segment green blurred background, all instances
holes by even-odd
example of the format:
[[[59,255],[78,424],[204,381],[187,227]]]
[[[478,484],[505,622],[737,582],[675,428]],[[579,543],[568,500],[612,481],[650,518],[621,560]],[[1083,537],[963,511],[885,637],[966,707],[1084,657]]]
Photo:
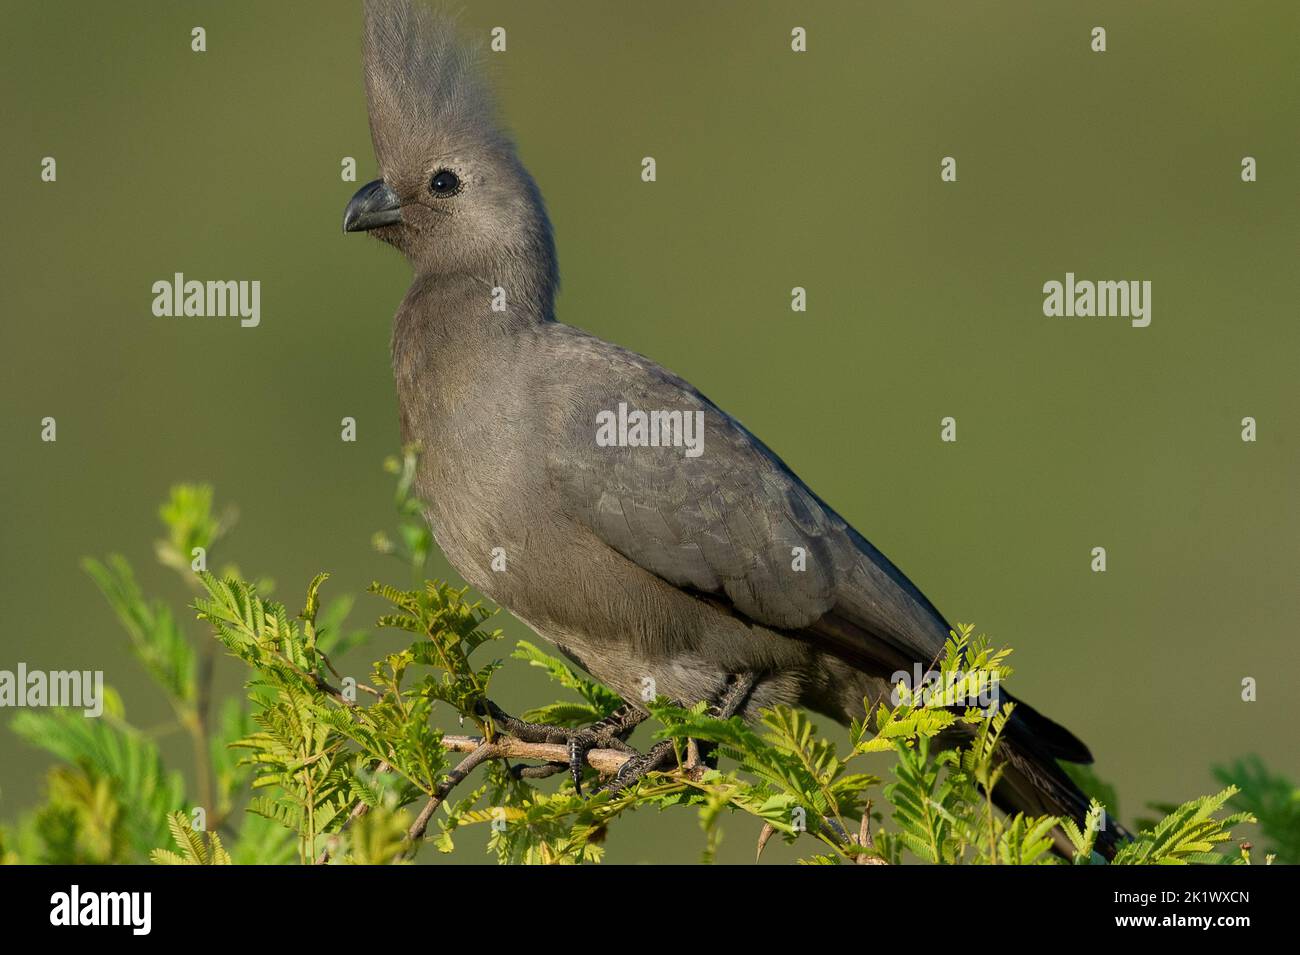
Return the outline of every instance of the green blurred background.
[[[1293,2],[644,4],[473,2],[461,18],[470,33],[506,26],[509,52],[488,56],[503,109],[555,220],[563,283],[559,318],[660,360],[740,418],[907,572],[951,619],[970,621],[1017,650],[1013,689],[1085,738],[1130,818],[1149,800],[1179,801],[1213,789],[1208,766],[1252,751],[1296,776],[1297,672],[1297,289],[1300,6]],[[370,534],[393,525],[392,480],[379,465],[399,444],[388,351],[390,319],[409,278],[397,252],[339,230],[345,201],[374,171],[359,68],[359,3],[6,3],[1,62],[7,216],[0,237],[3,372],[0,667],[103,669],[141,727],[171,718],[78,560],[119,550],[133,561],[147,591],[182,603],[190,596],[152,557],[158,503],[176,480],[209,480],[242,521],[213,560],[274,577],[292,607],[316,570],[331,570],[333,592],[406,577],[400,565],[370,551]],[[261,279],[262,326],[242,330],[235,319],[155,319],[150,285],[179,271],[198,279]],[[1069,270],[1081,278],[1152,280],[1153,323],[1043,317],[1041,286]],[[609,861],[695,861],[704,841],[691,813],[624,821],[609,838]],[[0,820],[37,802],[47,759],[0,727]],[[498,702],[515,711],[556,695],[543,677],[519,664],[499,675]],[[750,860],[758,826],[739,817],[725,827],[722,861]],[[171,764],[189,770],[187,741],[179,733],[160,740]],[[463,833],[457,861],[480,861],[481,833]],[[237,693],[242,670],[223,659],[218,691]],[[939,159],[957,157],[959,182],[940,183]],[[939,419],[956,416],[959,442],[939,442]],[[1089,572],[1091,547],[1108,548],[1108,573]],[[352,622],[364,625],[381,607],[363,595]],[[58,159],[58,183],[39,181],[41,157]],[[358,184],[339,180],[342,157],[358,158]],[[789,51],[794,25],[808,28],[808,53]],[[339,441],[341,417],[358,419],[359,441]],[[794,285],[808,288],[807,314],[789,311]],[[1258,158],[1259,182],[1240,182],[1244,155]],[[1095,25],[1108,28],[1108,53],[1088,49]],[[45,415],[58,418],[57,444],[38,439]],[[1239,440],[1245,415],[1259,420],[1258,443]],[[639,180],[644,155],[658,160],[658,182]],[[207,53],[189,50],[194,25],[207,28]],[[1245,676],[1259,680],[1259,702],[1240,701]],[[431,573],[458,579],[438,557]]]

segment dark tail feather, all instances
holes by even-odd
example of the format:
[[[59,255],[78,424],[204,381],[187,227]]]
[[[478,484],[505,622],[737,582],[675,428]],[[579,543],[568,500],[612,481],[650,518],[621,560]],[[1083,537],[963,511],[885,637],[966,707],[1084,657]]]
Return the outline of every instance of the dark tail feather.
[[[1001,703],[1012,702],[1015,707],[1009,732],[1013,739],[1029,739],[1036,748],[1053,757],[1072,763],[1092,764],[1093,758],[1087,746],[1067,729],[1034,709],[1022,701],[1003,691],[1000,695]]]
[[[1051,815],[1071,819],[1083,830],[1090,800],[1059,765],[1036,741],[1015,740],[1004,737],[999,746],[999,751],[1005,762],[1003,775],[993,793],[995,804],[1007,813],[1023,812],[1028,815]],[[1106,858],[1111,860],[1120,846],[1133,837],[1107,813],[1094,847]],[[1054,849],[1058,855],[1070,859],[1075,850],[1064,832],[1058,828],[1053,835]],[[1017,716],[1022,712],[1023,703],[1014,711]]]

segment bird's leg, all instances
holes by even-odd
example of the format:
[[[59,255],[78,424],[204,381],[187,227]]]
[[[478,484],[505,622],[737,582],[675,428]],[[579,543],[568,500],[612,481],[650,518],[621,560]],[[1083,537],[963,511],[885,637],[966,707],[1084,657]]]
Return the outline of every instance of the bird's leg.
[[[648,712],[626,702],[612,713],[589,726],[580,728],[530,722],[510,716],[489,700],[480,704],[479,715],[487,717],[504,732],[525,742],[540,743],[564,743],[568,750],[568,762],[547,764],[540,766],[520,767],[515,774],[521,778],[544,778],[567,768],[572,775],[577,790],[581,794],[581,777],[586,754],[594,749],[607,748],[635,754],[635,750],[624,741],[631,731],[648,717]]]
[[[490,721],[497,729],[524,742],[537,743],[554,743],[563,742],[569,733],[574,731],[570,728],[556,725],[530,722],[511,716],[490,700],[482,700],[477,705],[475,715],[482,719]]]
[[[634,784],[649,773],[662,768],[675,751],[673,740],[663,740],[652,747],[643,755],[634,756],[625,763],[611,780],[596,791],[600,792],[617,792]],[[720,691],[712,702],[710,708],[714,716],[720,719],[728,719],[741,711],[757,681],[757,676],[753,672],[727,675]]]
[[[728,676],[723,690],[711,708],[713,716],[723,720],[731,718],[742,710],[757,681],[756,673],[744,673]],[[717,768],[716,743],[698,744],[697,761],[713,769]]]
[[[747,701],[757,681],[757,674],[751,673],[733,674],[728,677],[723,691],[713,705],[714,714],[716,718],[725,720],[737,714],[743,707]]]

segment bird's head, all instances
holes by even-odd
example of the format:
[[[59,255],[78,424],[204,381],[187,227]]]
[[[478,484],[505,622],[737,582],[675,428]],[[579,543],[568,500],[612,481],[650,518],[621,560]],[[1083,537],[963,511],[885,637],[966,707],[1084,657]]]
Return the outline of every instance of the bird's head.
[[[549,224],[537,187],[518,159],[513,144],[497,121],[492,98],[480,72],[476,48],[462,42],[452,21],[411,0],[366,0],[363,57],[370,130],[382,177],[362,187],[347,205],[343,224],[345,232],[366,231],[402,250],[419,274],[469,274],[496,284],[505,278],[500,272],[520,269],[520,262],[547,275],[546,283],[553,286],[554,256]]]

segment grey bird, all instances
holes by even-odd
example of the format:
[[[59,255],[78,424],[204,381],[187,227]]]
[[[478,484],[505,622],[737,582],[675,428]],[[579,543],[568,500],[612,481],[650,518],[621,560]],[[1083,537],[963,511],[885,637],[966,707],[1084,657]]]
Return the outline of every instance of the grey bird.
[[[613,717],[583,731],[524,723],[498,711],[492,716],[523,738],[567,742],[576,784],[590,747],[619,746],[646,714],[640,705],[645,689],[686,704],[707,700],[719,715],[751,718],[764,706],[795,704],[844,722],[864,716],[864,701],[889,697],[892,673],[929,667],[942,653],[950,625],[908,578],[818,496],[767,446],[688,383],[650,360],[556,320],[557,263],[550,224],[540,193],[499,122],[472,52],[457,39],[452,23],[407,0],[370,0],[365,4],[363,60],[371,136],[382,177],[360,189],[346,207],[344,231],[364,231],[404,252],[415,274],[393,321],[392,356],[403,438],[423,447],[416,487],[438,546],[466,581],[509,611],[628,702]],[[1056,761],[1091,762],[1089,751],[1073,734],[1020,702],[1003,737],[1005,774],[994,795],[1003,809],[1083,818],[1088,801]],[[657,413],[660,437],[681,437],[671,427],[699,422],[698,455],[668,440],[642,447],[629,429],[627,444],[598,442],[598,427],[621,408]],[[609,786],[623,786],[665,763],[672,753],[661,745],[633,757]],[[1101,844],[1111,850],[1121,831],[1110,825]],[[795,553],[805,554],[805,569],[793,570]]]

